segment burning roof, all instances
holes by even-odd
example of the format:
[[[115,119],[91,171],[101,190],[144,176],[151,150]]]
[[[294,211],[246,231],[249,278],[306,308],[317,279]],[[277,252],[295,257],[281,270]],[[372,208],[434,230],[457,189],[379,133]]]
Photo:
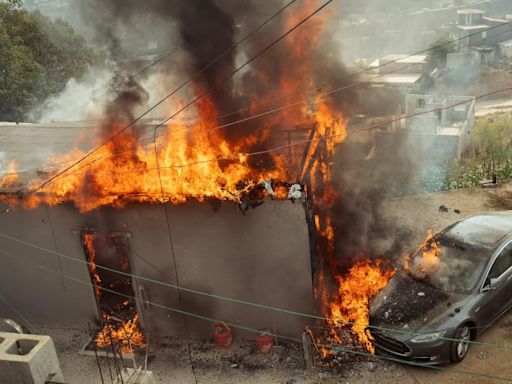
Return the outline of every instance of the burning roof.
[[[345,134],[344,115],[330,100],[308,95],[303,106],[223,129],[218,129],[225,113],[231,112],[243,101],[250,106],[247,112],[249,116],[256,114],[264,107],[267,100],[298,89],[308,89],[312,80],[317,59],[315,49],[320,39],[325,17],[318,16],[309,20],[309,29],[299,29],[282,42],[280,49],[288,54],[285,58],[280,51],[271,51],[264,58],[276,59],[283,66],[277,73],[269,73],[264,60],[260,63],[256,62],[242,83],[248,87],[236,88],[232,82],[219,82],[230,63],[223,63],[217,71],[212,67],[194,79],[192,94],[196,99],[187,112],[193,121],[189,123],[177,123],[171,120],[167,126],[159,127],[153,143],[153,129],[145,131],[142,124],[132,124],[147,99],[147,93],[131,78],[118,76],[113,79],[110,101],[105,107],[103,120],[94,128],[99,132],[92,146],[97,149],[84,162],[73,163],[87,155],[87,146],[75,145],[72,149],[56,155],[50,155],[42,167],[62,164],[19,184],[20,176],[14,173],[17,168],[11,163],[9,174],[0,179],[2,189],[23,190],[20,200],[7,195],[10,203],[19,203],[28,208],[37,206],[42,203],[54,205],[67,201],[72,202],[82,211],[88,211],[104,205],[122,206],[128,202],[168,202],[179,204],[191,199],[200,201],[215,199],[239,202],[244,194],[265,180],[298,181],[314,155],[314,150],[321,142],[330,147],[344,140]],[[304,125],[314,128],[315,133],[303,143],[301,150],[307,152],[305,161],[300,161],[301,156],[294,156],[294,149],[299,143],[276,138],[276,132]],[[300,6],[286,16],[281,28],[286,31],[314,9],[315,3]],[[188,51],[191,63],[189,70],[192,73],[203,66],[204,52]],[[176,111],[187,103],[186,99],[176,97],[169,100],[169,111]],[[67,170],[48,184],[44,182],[63,170]],[[234,117],[247,117],[238,113]],[[196,40],[200,36],[188,36]]]
[[[287,187],[293,183],[305,183],[311,203],[309,219],[317,241],[315,251],[319,267],[315,283],[315,294],[321,305],[321,313],[334,319],[331,325],[335,329],[353,322],[351,328],[359,342],[371,351],[364,329],[368,323],[368,302],[388,281],[395,271],[377,262],[361,261],[350,268],[344,277],[337,259],[335,245],[336,229],[331,207],[339,197],[331,179],[336,146],[345,140],[345,104],[341,96],[333,94],[321,98],[312,85],[322,80],[325,84],[333,74],[338,80],[343,69],[329,58],[328,50],[320,50],[324,23],[329,14],[317,15],[308,20],[307,28],[297,29],[259,59],[255,61],[239,81],[223,81],[228,73],[236,73],[234,55],[230,55],[218,66],[208,66],[211,59],[212,35],[209,28],[199,28],[196,35],[183,26],[190,8],[180,21],[180,32],[187,48],[187,58],[184,62],[186,77],[194,80],[188,94],[169,98],[168,108],[171,115],[187,105],[188,122],[178,122],[172,119],[165,126],[147,127],[137,119],[138,111],[146,107],[147,93],[130,77],[116,77],[112,83],[110,99],[103,112],[103,119],[92,128],[98,133],[92,143],[84,144],[82,138],[92,136],[85,130],[72,148],[49,155],[41,166],[47,170],[26,178],[16,173],[17,165],[11,162],[10,171],[0,179],[1,188],[8,191],[1,199],[30,209],[44,204],[52,206],[71,201],[82,213],[104,206],[121,207],[130,202],[181,204],[189,200],[205,201],[211,199],[243,203],[244,198],[255,191],[274,198],[288,198]],[[321,1],[303,2],[285,15],[276,28],[279,36],[289,31],[314,10]],[[277,113],[260,113],[283,105],[272,101],[283,100],[283,94],[288,103],[296,102],[294,109],[279,109]],[[233,27],[219,30],[228,41],[222,41],[222,47],[232,45]],[[260,52],[262,42],[258,39],[244,51],[250,57],[254,51]],[[204,2],[191,2],[196,7],[202,7]]]

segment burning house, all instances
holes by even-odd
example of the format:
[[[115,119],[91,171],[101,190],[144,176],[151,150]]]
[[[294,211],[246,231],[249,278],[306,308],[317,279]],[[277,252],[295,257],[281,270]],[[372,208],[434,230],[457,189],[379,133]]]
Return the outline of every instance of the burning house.
[[[345,69],[326,54],[329,42],[321,34],[328,15],[314,15],[305,28],[297,29],[272,50],[263,50],[269,40],[258,36],[248,41],[241,56],[228,49],[236,42],[233,16],[213,3],[193,1],[183,9],[152,8],[152,1],[142,11],[176,19],[183,44],[181,76],[191,80],[186,94],[169,97],[164,104],[173,117],[185,110],[180,119],[156,120],[136,118],[147,108],[148,92],[132,76],[114,75],[99,120],[79,123],[9,125],[0,127],[5,162],[0,180],[0,236],[1,250],[0,291],[32,321],[85,328],[89,322],[99,326],[94,341],[99,348],[118,340],[123,351],[146,344],[146,336],[212,335],[209,320],[241,325],[252,329],[273,328],[283,335],[299,336],[314,320],[262,307],[266,306],[331,318],[327,334],[322,335],[334,344],[351,340],[373,353],[364,330],[368,323],[368,302],[384,286],[394,273],[389,264],[366,257],[364,248],[342,243],[352,235],[346,227],[350,214],[335,216],[343,199],[332,180],[336,148],[346,140],[346,120],[355,101],[351,93],[328,92],[311,84],[339,82]],[[297,6],[272,26],[270,34],[287,32],[320,5],[315,1]],[[259,57],[234,81],[231,77],[241,69],[234,64],[245,57]],[[212,46],[228,54],[211,67]],[[200,16],[212,24],[206,29],[194,20]],[[9,308],[0,305],[0,315],[9,315]]]
[[[215,157],[206,139],[202,149],[183,148],[182,154],[168,147],[161,151],[161,185],[155,169],[145,172],[132,172],[144,164],[149,168],[155,165],[142,162],[122,145],[116,150],[117,143],[99,157],[110,157],[110,169],[103,164],[78,176],[75,169],[66,177],[29,196],[24,193],[38,176],[48,177],[48,171],[37,169],[5,176],[2,181],[3,203],[0,232],[14,239],[28,239],[42,250],[6,238],[2,238],[2,249],[10,254],[24,257],[61,274],[42,274],[32,267],[6,258],[2,272],[2,292],[17,292],[9,298],[16,306],[26,308],[26,316],[34,321],[79,326],[99,320],[114,331],[118,329],[110,320],[121,319],[125,325],[135,323],[155,335],[178,335],[184,333],[184,318],[146,303],[151,302],[221,320],[249,325],[257,329],[273,326],[295,335],[300,333],[306,319],[290,319],[286,316],[178,290],[182,287],[306,313],[313,312],[311,257],[307,222],[310,218],[303,189],[310,180],[312,164],[306,152],[296,157],[296,150],[286,151],[290,171],[278,166],[256,178],[244,159],[230,158],[221,163],[175,168],[168,167],[164,156],[174,159],[167,164],[185,163]],[[84,130],[84,124],[74,126],[41,126],[35,125],[3,126],[5,151],[16,151],[20,134],[60,153]],[[314,134],[296,126],[294,131],[273,132],[285,141],[304,140]],[[186,318],[186,327],[195,335],[210,335],[211,327],[203,321]],[[18,158],[20,171],[40,163],[41,159],[29,154]],[[291,185],[279,181],[304,179],[304,183],[289,196]],[[120,159],[123,149],[129,153],[127,159]],[[104,344],[104,337],[100,334],[97,343]],[[302,162],[304,174],[297,172]],[[71,280],[97,285],[92,287]],[[2,314],[8,315],[8,308],[3,308]],[[91,122],[85,129],[95,129]]]

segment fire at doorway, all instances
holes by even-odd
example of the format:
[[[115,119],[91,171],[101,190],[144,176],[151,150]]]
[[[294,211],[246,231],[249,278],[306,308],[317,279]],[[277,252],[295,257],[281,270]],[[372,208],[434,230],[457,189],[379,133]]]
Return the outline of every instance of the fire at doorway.
[[[120,353],[131,353],[134,347],[144,346],[144,338],[141,327],[132,283],[128,252],[127,236],[123,234],[101,234],[90,232],[82,232],[81,240],[88,265],[89,274],[94,287],[94,292],[101,324],[101,328],[96,335],[93,340],[100,351],[114,350]]]

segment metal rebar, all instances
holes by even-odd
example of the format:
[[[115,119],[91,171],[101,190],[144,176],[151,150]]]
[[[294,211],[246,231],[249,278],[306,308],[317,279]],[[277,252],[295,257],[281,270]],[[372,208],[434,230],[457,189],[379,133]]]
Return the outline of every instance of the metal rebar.
[[[125,335],[126,339],[127,340],[129,349],[131,352],[132,361],[134,370],[136,370],[138,366],[135,359],[135,355],[134,350],[131,344],[131,338],[126,331],[124,324],[123,322],[123,326],[122,328]]]
[[[110,345],[112,350],[114,361],[114,363],[118,377],[121,381],[122,384],[124,384],[124,380],[123,380],[121,371],[117,362],[117,359],[115,351],[114,344],[110,327],[108,327],[110,342],[111,342]]]
[[[109,354],[108,352],[108,348],[105,348],[104,346],[104,351],[106,354],[106,359],[109,372],[111,380],[111,383],[115,382],[114,381],[112,371],[110,364]],[[104,328],[103,316],[101,319],[101,323],[102,329],[100,332],[104,332],[105,326]],[[94,340],[93,338],[93,342],[95,342]]]
[[[113,383],[113,376],[110,364],[110,359],[108,353],[108,349],[105,350],[106,354],[106,358],[110,376],[111,380],[111,383]]]
[[[95,356],[99,371],[102,384],[105,384],[103,376],[102,371],[100,364],[99,359],[97,352],[97,348],[96,344],[94,340],[92,329],[90,323],[91,322],[88,322],[88,326],[90,334],[92,338],[92,343],[94,347],[94,350]]]
[[[123,370],[126,370],[126,367],[123,356],[122,349],[120,346],[119,348],[115,348],[115,349],[119,355],[120,360]],[[122,322],[123,330],[126,336],[126,332],[124,328],[124,322]],[[117,343],[117,339],[116,342]],[[117,345],[119,344],[115,344]]]

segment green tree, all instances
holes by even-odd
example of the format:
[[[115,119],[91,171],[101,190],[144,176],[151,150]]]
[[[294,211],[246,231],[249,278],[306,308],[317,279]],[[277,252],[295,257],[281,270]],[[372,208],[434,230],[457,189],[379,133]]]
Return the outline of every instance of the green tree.
[[[427,63],[430,70],[437,68],[445,68],[447,61],[447,55],[456,51],[454,40],[451,34],[446,34],[440,38],[430,45],[429,49],[430,49],[427,55]]]
[[[79,78],[84,75],[95,60],[94,52],[88,47],[84,39],[76,34],[71,26],[61,19],[53,21],[37,11],[29,12],[23,9],[19,0],[11,0],[0,4],[0,68],[0,120],[17,121],[24,120],[33,108],[44,101],[48,96],[57,94],[63,90],[67,81],[72,77]]]
[[[35,106],[38,100],[37,95],[41,88],[43,83],[43,76],[41,67],[35,60],[27,46],[13,44],[7,32],[4,23],[0,20],[0,54],[0,120],[5,120],[18,121],[22,120],[26,112]]]

